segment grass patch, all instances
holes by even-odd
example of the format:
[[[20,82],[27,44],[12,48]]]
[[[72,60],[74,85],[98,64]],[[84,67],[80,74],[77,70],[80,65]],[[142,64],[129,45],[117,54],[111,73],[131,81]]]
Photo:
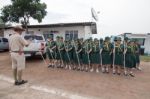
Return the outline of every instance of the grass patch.
[[[146,62],[150,62],[150,56],[140,56],[141,60],[142,61]]]

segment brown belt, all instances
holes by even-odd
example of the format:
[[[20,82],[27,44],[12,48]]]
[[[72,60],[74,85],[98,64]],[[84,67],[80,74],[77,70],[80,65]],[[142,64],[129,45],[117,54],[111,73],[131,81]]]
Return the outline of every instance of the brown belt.
[[[21,51],[9,51],[15,53],[19,53]]]

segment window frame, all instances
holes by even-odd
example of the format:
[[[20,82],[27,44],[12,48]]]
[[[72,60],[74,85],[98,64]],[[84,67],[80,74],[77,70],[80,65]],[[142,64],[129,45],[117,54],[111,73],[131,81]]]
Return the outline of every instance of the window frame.
[[[7,43],[8,43],[8,39],[6,38],[2,38],[2,42]]]
[[[78,34],[79,34],[78,30],[66,30],[65,33],[65,40],[71,39],[70,40],[74,39],[78,39]],[[69,35],[69,36],[68,37],[68,35]]]

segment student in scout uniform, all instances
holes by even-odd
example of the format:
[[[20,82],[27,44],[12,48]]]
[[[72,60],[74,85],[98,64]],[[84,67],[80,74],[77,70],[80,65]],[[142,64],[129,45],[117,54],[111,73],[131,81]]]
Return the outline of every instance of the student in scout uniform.
[[[93,72],[94,69],[92,67],[93,64],[91,62],[92,55],[91,55],[93,44],[94,46],[94,42],[91,36],[89,39],[89,68],[90,72]]]
[[[67,40],[64,42],[64,48],[65,48],[63,57],[64,61],[65,69],[68,69],[68,67],[71,71],[72,67],[72,48],[71,41]]]
[[[47,45],[46,51],[46,55],[47,61],[49,65],[48,67],[54,67],[55,65],[55,51],[56,45],[52,38],[53,37],[49,37],[46,45]]]
[[[83,51],[82,56],[83,57],[82,60],[84,67],[85,71],[88,72],[90,67],[90,54],[91,50],[92,50],[90,46],[91,44],[90,43],[90,39],[88,39],[84,41],[82,48]]]
[[[139,45],[137,40],[135,40],[134,43],[135,52],[136,60],[136,68],[139,70],[141,70],[140,65],[140,43]]]
[[[57,46],[56,52],[57,66],[57,68],[60,68],[63,63],[63,61],[60,49],[61,49],[62,44],[60,39],[62,38],[58,36],[57,35],[56,42],[56,48]]]
[[[82,48],[84,40],[83,38],[80,38],[79,41],[78,51],[80,63],[81,69],[81,71],[84,71],[84,66],[82,64],[82,58],[83,60],[82,52],[83,54]]]
[[[110,38],[108,37],[106,37],[104,42],[102,46],[102,72],[105,73],[109,73],[109,70],[111,62],[111,58],[112,48],[112,44],[110,42]]]
[[[99,65],[101,66],[98,67],[102,66],[102,48],[103,42],[103,38],[100,38],[99,45],[100,51],[99,56],[100,54],[100,61]]]
[[[72,40],[73,52],[73,70],[76,70],[77,68],[78,59],[77,58],[77,54],[78,44],[77,40]]]
[[[121,38],[119,37],[115,37],[114,42],[115,43],[113,47],[113,53],[115,56],[113,60],[114,64],[114,69],[113,74],[116,74],[116,72],[119,76],[121,73],[121,66],[123,66],[123,50],[124,52],[123,45],[121,43]]]
[[[65,50],[64,43],[64,41],[63,37],[60,37],[60,43],[59,41],[60,44],[58,48],[60,56],[61,62],[61,63],[60,67],[63,68],[65,67],[64,62],[64,56],[63,58]]]
[[[99,67],[100,59],[100,55],[99,51],[100,53],[99,40],[98,39],[94,39],[94,41],[92,45],[91,58],[90,56],[91,61],[91,65],[92,67],[90,71],[93,72],[94,70],[94,66],[95,68],[97,73],[99,73]]]
[[[124,75],[128,75],[128,74],[132,77],[134,77],[134,75],[132,71],[132,68],[136,67],[135,64],[136,66],[135,61],[136,63],[136,58],[134,52],[135,54],[134,46],[134,42],[132,39],[128,44],[126,50],[125,51],[126,55],[125,53],[126,57],[125,55],[126,59],[125,57],[125,65],[127,69],[127,74]]]
[[[77,69],[77,70],[81,70],[82,68],[81,64],[82,56],[81,58],[82,47],[80,43],[79,39],[74,41],[76,42],[73,44],[73,54],[74,66],[74,70]]]

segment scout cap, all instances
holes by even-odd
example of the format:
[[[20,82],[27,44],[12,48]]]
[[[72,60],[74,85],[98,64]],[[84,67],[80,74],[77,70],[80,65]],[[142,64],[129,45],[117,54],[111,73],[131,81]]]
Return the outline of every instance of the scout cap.
[[[105,40],[108,41],[110,40],[110,37],[105,37]]]
[[[127,41],[130,39],[127,37],[125,37],[124,40]]]
[[[117,41],[121,41],[121,37],[119,37],[118,36]]]

